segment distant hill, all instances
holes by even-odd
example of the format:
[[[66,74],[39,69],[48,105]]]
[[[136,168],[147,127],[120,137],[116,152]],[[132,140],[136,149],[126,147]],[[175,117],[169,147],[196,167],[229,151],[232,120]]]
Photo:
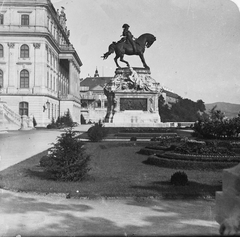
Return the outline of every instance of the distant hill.
[[[218,110],[220,110],[225,113],[225,114],[228,118],[232,118],[237,116],[240,111],[240,104],[234,104],[222,102],[215,102],[217,103],[205,104],[207,114],[214,106],[218,106],[215,108]]]

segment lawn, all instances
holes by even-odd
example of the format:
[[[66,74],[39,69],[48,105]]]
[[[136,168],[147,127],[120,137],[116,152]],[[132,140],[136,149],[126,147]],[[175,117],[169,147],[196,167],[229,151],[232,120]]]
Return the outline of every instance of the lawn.
[[[60,182],[49,180],[46,175],[39,166],[39,160],[44,154],[44,152],[19,163],[1,172],[0,173],[0,187],[6,189],[18,191],[44,193],[68,193],[73,197],[87,197],[91,198],[102,197],[150,197],[173,198],[181,197],[182,198],[190,198],[209,197],[214,198],[215,192],[221,190],[222,171],[212,171],[184,170],[188,177],[190,183],[186,186],[174,186],[170,184],[171,175],[179,169],[165,168],[149,165],[143,163],[148,157],[137,153],[141,148],[147,145],[139,142],[99,142],[97,143],[85,142],[86,151],[91,155],[91,160],[90,165],[91,169],[88,176],[84,181],[78,182]]]

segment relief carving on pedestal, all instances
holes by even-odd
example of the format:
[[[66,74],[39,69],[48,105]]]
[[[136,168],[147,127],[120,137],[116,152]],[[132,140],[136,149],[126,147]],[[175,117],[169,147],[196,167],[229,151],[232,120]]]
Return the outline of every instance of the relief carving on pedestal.
[[[120,111],[131,110],[138,110],[147,111],[147,99],[143,98],[120,98]]]

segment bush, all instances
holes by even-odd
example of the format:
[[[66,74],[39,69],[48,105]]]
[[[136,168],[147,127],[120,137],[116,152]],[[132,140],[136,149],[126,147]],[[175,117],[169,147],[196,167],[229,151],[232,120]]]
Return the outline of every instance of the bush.
[[[220,139],[233,138],[239,138],[240,130],[240,116],[238,116],[234,118],[229,119],[225,118],[223,118],[223,114],[222,116],[221,111],[218,110],[213,113],[212,111],[213,116],[212,114],[209,119],[205,120],[201,119],[197,121],[194,125],[193,130],[194,128],[194,135],[198,137],[209,138],[216,138]]]
[[[65,114],[66,115],[57,118],[56,122],[55,122],[53,117],[50,125],[49,123],[47,126],[48,129],[58,129],[68,127],[73,127],[79,125],[75,122],[73,122],[73,121],[70,114],[69,109],[68,110]]]
[[[33,115],[33,126],[36,127],[37,125],[37,123],[35,117]]]
[[[177,186],[184,186],[188,184],[188,178],[186,173],[185,172],[177,171],[179,172],[175,172],[171,177],[171,184]]]
[[[131,136],[130,141],[137,141],[137,137],[132,137]]]
[[[89,128],[87,133],[88,135],[89,140],[93,142],[98,142],[100,141],[107,136],[108,132],[106,128],[105,128],[101,122],[100,120],[99,122],[94,124],[95,125]]]
[[[49,154],[41,158],[40,162],[40,166],[44,168],[44,171],[50,174],[51,178],[55,180],[68,181],[77,181],[81,180],[85,177],[89,170],[88,165],[90,160],[90,156],[85,153],[84,144],[83,142],[78,140],[76,136],[76,132],[72,131],[72,129],[68,129],[58,137],[57,141],[49,150]]]
[[[51,123],[52,124],[48,124],[47,127],[49,129],[57,129],[58,127],[57,123],[55,123],[54,118],[52,118]]]

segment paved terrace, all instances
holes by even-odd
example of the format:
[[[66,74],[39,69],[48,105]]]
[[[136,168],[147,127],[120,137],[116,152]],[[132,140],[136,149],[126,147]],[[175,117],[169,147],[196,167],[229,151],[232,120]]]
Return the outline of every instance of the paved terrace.
[[[65,194],[42,195],[31,193],[23,193],[0,190],[0,236],[14,236],[18,235],[27,236],[73,236],[99,235],[103,236],[110,235],[120,235],[124,236],[133,235],[203,235],[218,235],[219,226],[214,219],[215,217],[215,200],[184,200],[140,199],[129,198],[121,199],[67,199]],[[1,157],[0,170],[4,169],[45,150],[51,146],[51,143],[56,141],[56,137],[63,131],[51,130],[35,130],[31,131],[14,131],[0,134],[0,153]],[[80,126],[74,129],[81,131],[86,131],[89,126]]]

